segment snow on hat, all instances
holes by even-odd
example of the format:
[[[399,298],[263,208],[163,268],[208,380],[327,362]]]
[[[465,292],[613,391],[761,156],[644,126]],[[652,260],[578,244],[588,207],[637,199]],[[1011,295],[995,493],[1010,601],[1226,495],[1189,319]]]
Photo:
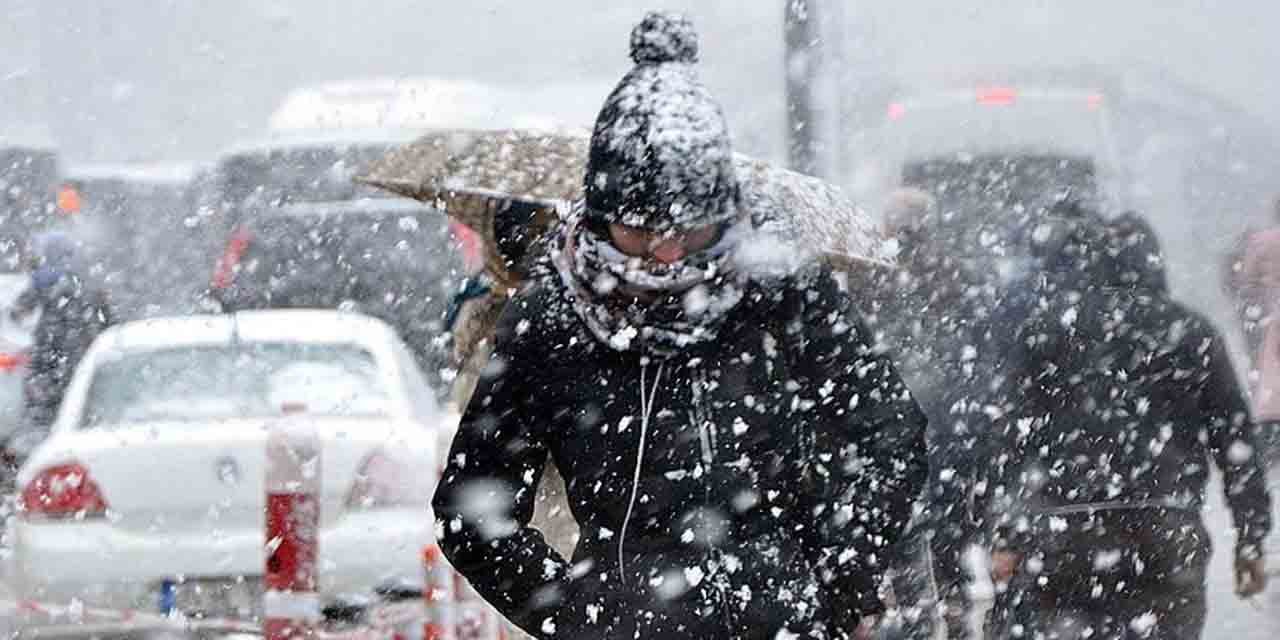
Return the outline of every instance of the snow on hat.
[[[631,33],[631,57],[637,65],[622,78],[601,109],[592,134],[585,183],[587,216],[604,223],[617,223],[658,231],[683,231],[736,219],[739,215],[738,190],[728,129],[720,106],[697,77],[694,66],[698,59],[698,40],[692,24],[684,15],[651,11]]]

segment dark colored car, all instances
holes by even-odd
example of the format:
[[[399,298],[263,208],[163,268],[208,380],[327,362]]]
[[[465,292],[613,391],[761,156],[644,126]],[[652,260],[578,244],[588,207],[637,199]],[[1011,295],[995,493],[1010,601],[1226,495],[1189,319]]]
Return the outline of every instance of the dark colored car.
[[[86,166],[69,169],[62,182],[64,195],[74,194],[74,202],[78,210],[68,215],[82,231],[85,264],[109,293],[121,318],[126,320],[191,311],[207,274],[207,262],[200,265],[184,264],[182,246],[189,231],[186,225],[191,215],[191,171],[184,166]]]
[[[385,320],[397,330],[435,386],[443,392],[439,373],[445,363],[441,340],[444,311],[462,272],[461,260],[450,235],[446,216],[416,201],[396,198],[363,198],[354,200],[326,202],[296,202],[275,206],[263,206],[248,212],[248,220],[233,231],[212,277],[211,296],[227,311],[280,308],[351,308]]]
[[[186,221],[187,232],[181,246],[183,259],[197,264],[207,277],[209,266],[222,254],[232,231],[252,217],[254,211],[289,203],[346,201],[361,198],[386,198],[390,194],[354,184],[352,178],[372,162],[397,145],[413,138],[408,134],[391,136],[296,134],[234,147],[222,155],[212,167],[197,174],[193,180],[191,214]]]
[[[31,234],[48,226],[54,214],[54,198],[59,172],[59,161],[55,151],[35,146],[21,145],[7,145],[0,138],[0,271],[22,270],[26,268],[25,253]]]
[[[865,157],[856,191],[871,202],[884,203],[894,189],[905,186],[924,190],[936,199],[940,216],[931,223],[954,257],[959,254],[977,279],[991,285],[1016,288],[1037,268],[1028,244],[1043,215],[1067,202],[1089,211],[1108,212],[1123,210],[1127,205],[1130,180],[1119,156],[1113,122],[1113,106],[1105,93],[1089,85],[1053,84],[1038,80],[1019,85],[976,85],[932,84],[923,89],[905,89],[889,100],[882,122],[861,136],[859,151]]]

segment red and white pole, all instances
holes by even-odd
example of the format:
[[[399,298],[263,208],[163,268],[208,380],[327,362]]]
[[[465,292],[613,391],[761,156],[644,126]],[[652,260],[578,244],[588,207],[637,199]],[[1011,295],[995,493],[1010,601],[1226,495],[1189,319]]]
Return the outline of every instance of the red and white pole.
[[[321,618],[320,598],[317,593],[317,569],[321,479],[321,441],[313,426],[309,422],[288,420],[272,426],[268,435],[266,463],[266,557],[263,603],[265,640],[290,640],[311,637]]]
[[[438,545],[430,544],[423,550],[423,562],[425,578],[424,598],[425,602],[425,618],[423,632],[423,640],[455,640],[453,611],[454,603],[454,585],[452,577],[452,569],[445,560],[442,552]]]

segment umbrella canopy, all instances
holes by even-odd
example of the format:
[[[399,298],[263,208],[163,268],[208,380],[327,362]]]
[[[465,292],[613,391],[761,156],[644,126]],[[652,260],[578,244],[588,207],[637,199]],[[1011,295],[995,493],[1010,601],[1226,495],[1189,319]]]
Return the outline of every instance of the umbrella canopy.
[[[589,142],[586,134],[524,130],[440,130],[426,135],[380,159],[356,181],[437,205],[479,235],[485,247],[487,272],[502,286],[514,289],[527,275],[541,253],[540,244],[556,226],[570,203],[582,197]],[[841,271],[871,266],[888,266],[884,241],[871,219],[837,189],[824,181],[739,154],[735,159],[744,201],[757,227],[785,241],[787,246],[824,257]]]

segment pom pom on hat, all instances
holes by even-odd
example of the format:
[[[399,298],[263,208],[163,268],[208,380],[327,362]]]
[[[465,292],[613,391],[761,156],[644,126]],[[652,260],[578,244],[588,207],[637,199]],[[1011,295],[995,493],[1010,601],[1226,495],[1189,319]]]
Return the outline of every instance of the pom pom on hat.
[[[647,14],[644,18],[632,31],[630,45],[631,57],[636,64],[657,64],[673,62],[691,64],[698,61],[698,41],[696,32],[691,21],[683,14],[653,11]]]

